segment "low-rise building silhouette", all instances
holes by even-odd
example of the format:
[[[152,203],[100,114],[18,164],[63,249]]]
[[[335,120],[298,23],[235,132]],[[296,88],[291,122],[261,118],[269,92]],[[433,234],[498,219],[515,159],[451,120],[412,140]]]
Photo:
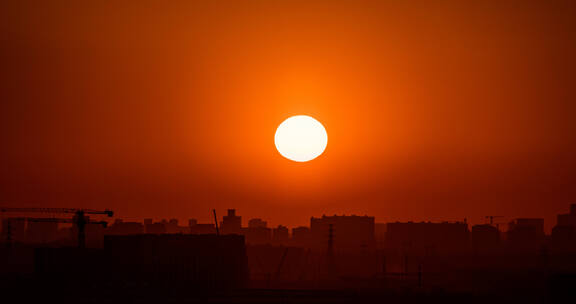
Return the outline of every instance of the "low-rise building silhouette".
[[[106,234],[115,235],[129,235],[144,234],[144,225],[139,222],[125,222],[120,219],[116,219],[114,223],[106,230]]]

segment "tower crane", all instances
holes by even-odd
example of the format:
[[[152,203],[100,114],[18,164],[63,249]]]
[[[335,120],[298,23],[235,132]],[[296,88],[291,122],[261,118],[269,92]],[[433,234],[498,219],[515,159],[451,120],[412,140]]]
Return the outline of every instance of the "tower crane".
[[[87,214],[104,215],[111,217],[114,215],[113,211],[107,210],[100,211],[100,210],[85,209],[65,208],[12,208],[0,207],[0,213],[51,213],[70,214],[74,214],[73,218],[29,218],[27,219],[36,222],[46,222],[69,223],[74,224],[78,230],[78,248],[85,248],[86,244],[86,224],[91,223],[104,225],[108,225],[105,221],[97,222],[93,222],[88,219]]]

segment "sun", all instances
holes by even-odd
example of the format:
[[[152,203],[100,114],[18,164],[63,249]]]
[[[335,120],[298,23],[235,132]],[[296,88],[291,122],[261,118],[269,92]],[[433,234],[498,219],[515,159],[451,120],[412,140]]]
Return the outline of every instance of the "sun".
[[[328,138],[326,130],[320,122],[310,116],[304,115],[297,115],[289,118],[282,122],[278,127],[275,134],[275,144],[278,151],[281,155],[290,160],[298,162],[305,162],[313,160],[323,153],[327,145]]]

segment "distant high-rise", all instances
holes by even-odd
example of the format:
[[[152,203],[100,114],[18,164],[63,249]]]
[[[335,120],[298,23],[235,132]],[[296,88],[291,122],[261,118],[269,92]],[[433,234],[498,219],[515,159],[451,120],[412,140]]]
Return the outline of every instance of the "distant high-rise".
[[[145,230],[143,224],[139,222],[125,222],[120,219],[116,219],[113,225],[106,229],[106,234],[113,235],[130,235],[143,234]]]
[[[267,227],[267,222],[258,218],[249,220],[249,227],[245,230],[246,242],[250,244],[267,244],[271,243],[272,237],[272,233],[271,229]]]
[[[227,211],[227,215],[223,217],[221,224],[222,233],[225,234],[241,234],[242,232],[241,221],[241,216],[237,216],[236,214],[236,210],[234,209],[228,209]]]
[[[263,219],[257,218],[253,218],[255,219],[251,219],[250,218],[248,227],[251,228],[267,228],[267,222],[262,220]]]

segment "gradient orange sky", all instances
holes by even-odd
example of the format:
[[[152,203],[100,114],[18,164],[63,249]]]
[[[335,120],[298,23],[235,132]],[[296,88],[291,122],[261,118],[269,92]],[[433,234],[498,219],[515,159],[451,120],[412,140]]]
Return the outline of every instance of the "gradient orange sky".
[[[509,217],[545,217],[548,227],[556,222],[554,217],[576,201],[576,11],[574,1],[226,1],[140,2],[131,4],[60,1],[20,1],[2,5],[0,22],[2,73],[0,116],[0,201],[7,206],[37,206],[111,208],[122,218],[195,218],[208,223],[212,207],[223,215],[226,208],[236,208],[245,219],[258,216],[276,224],[296,225],[307,224],[310,216],[329,214],[370,214],[380,222],[395,220],[463,220],[482,224],[485,215],[503,215]],[[302,164],[286,160],[274,149],[274,130],[285,118],[300,114],[311,115],[323,123],[330,138],[326,152],[314,161]]]

